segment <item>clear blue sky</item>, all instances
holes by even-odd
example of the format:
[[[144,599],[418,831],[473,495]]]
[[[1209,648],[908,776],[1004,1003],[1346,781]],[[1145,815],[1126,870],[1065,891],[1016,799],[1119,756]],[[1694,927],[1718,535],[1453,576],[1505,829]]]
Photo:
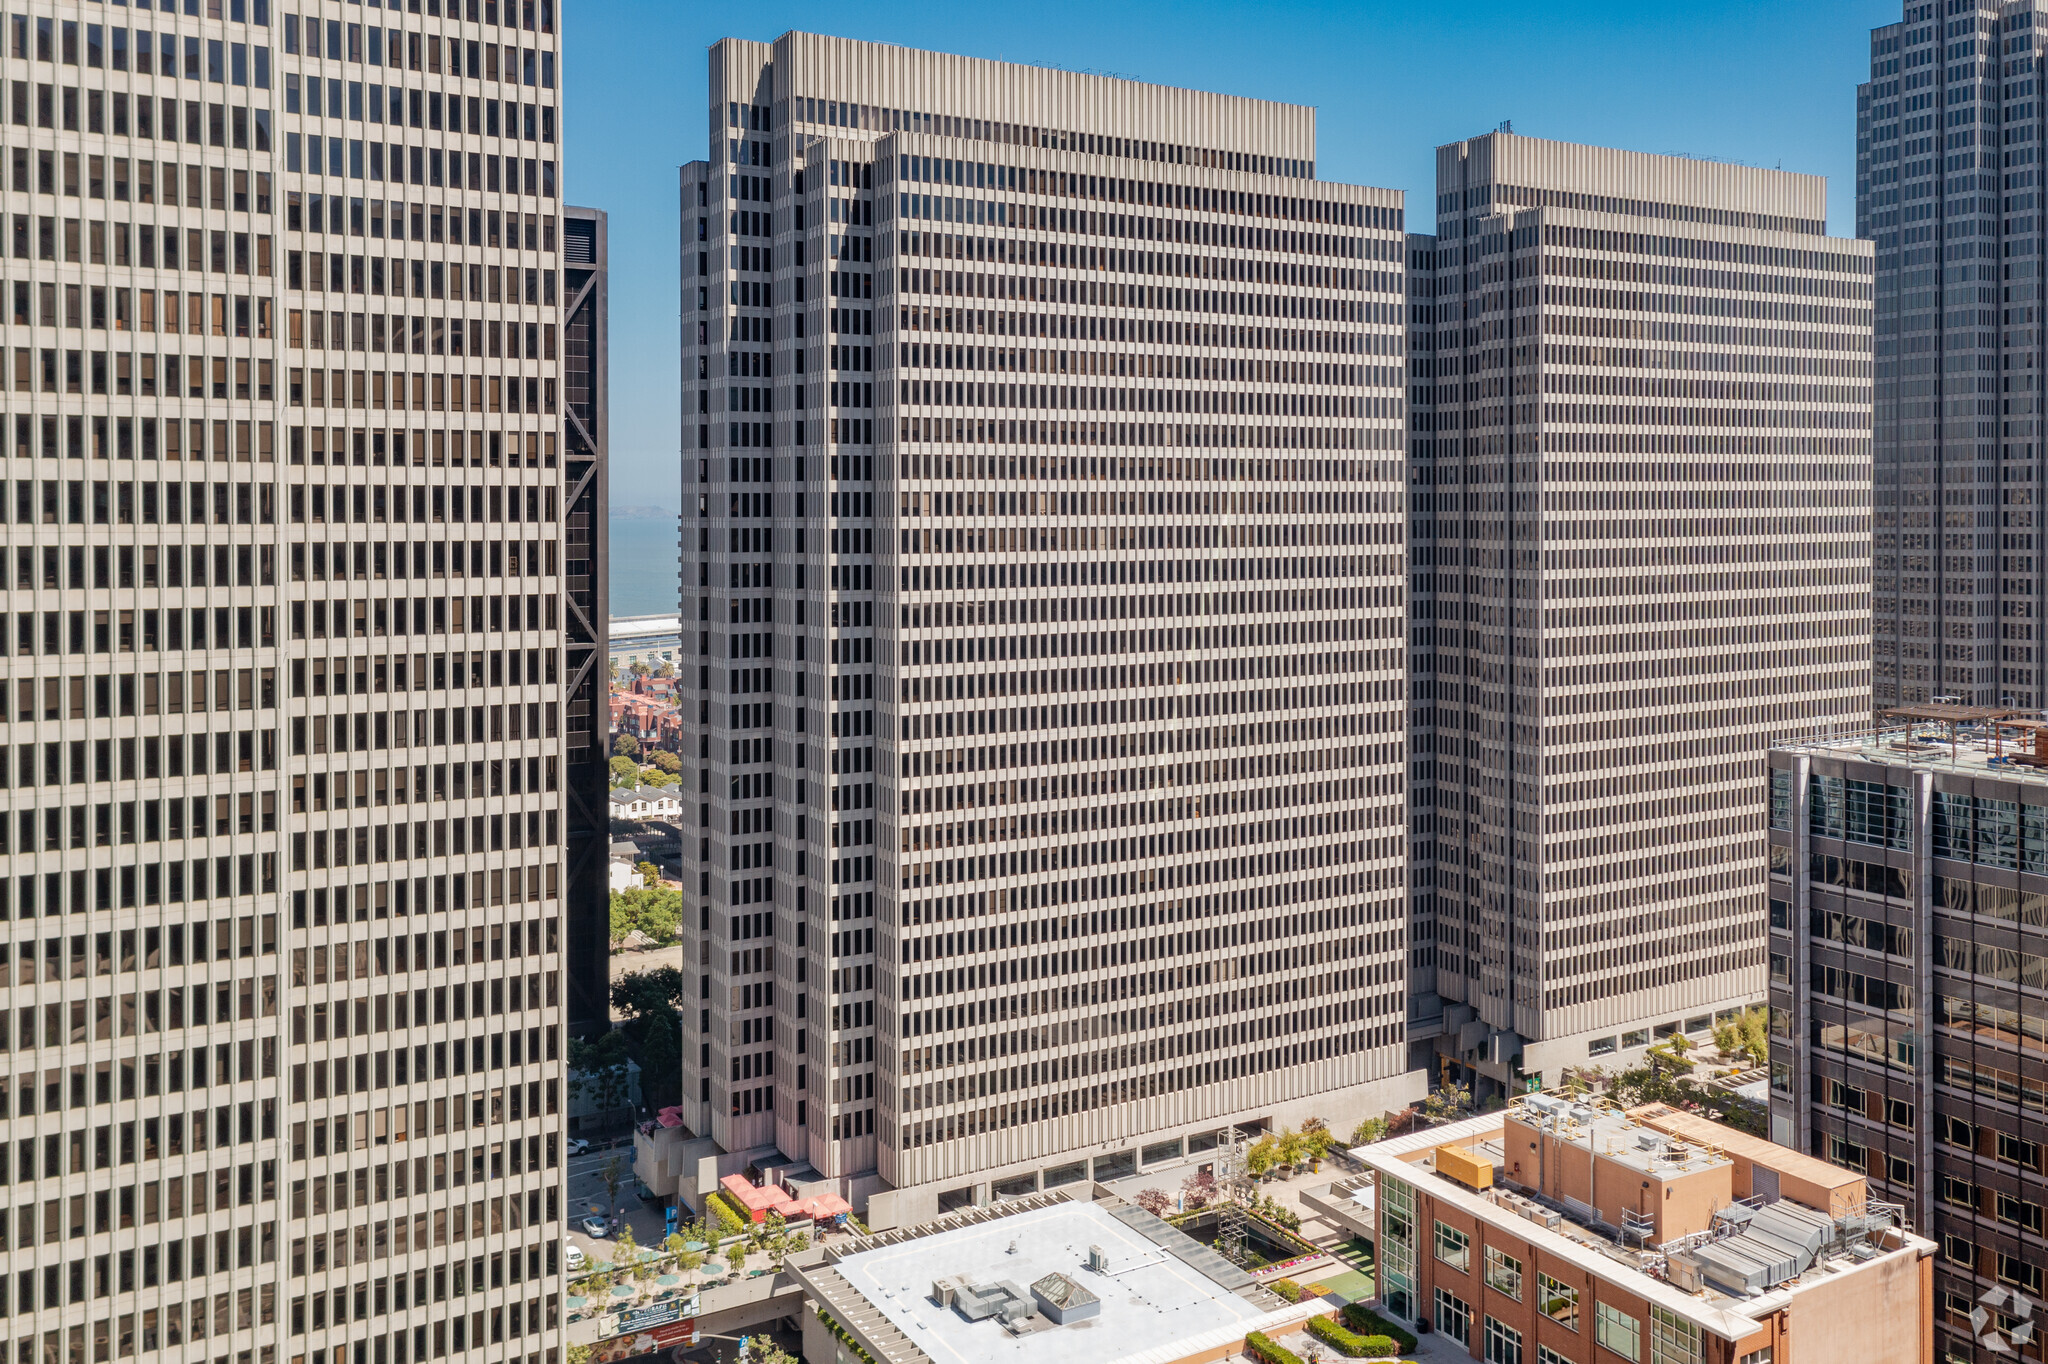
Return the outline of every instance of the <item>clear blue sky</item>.
[[[1511,121],[1521,134],[1656,152],[1678,151],[1828,176],[1831,231],[1853,231],[1854,86],[1868,71],[1867,29],[1900,18],[1899,0],[1694,0],[1690,3],[1440,0],[1433,3],[1076,3],[1072,0],[977,3],[776,3],[724,7],[697,0],[597,0],[565,6],[567,199],[610,211],[612,504],[678,506],[676,166],[704,155],[707,135],[705,49],[725,35],[768,41],[791,28],[1012,61],[1111,71],[1143,80],[1316,106],[1323,177],[1407,190],[1411,228],[1429,227],[1435,146]]]

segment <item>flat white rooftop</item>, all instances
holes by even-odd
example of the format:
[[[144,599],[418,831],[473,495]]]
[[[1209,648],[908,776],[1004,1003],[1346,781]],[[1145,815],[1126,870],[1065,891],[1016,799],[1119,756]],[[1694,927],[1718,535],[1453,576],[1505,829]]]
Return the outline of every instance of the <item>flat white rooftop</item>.
[[[1067,1202],[940,1232],[842,1258],[835,1266],[842,1277],[937,1364],[1067,1364],[1179,1358],[1175,1346],[1207,1332],[1241,1333],[1269,1316],[1266,1311],[1091,1203]],[[1032,1283],[1051,1273],[1065,1274],[1101,1300],[1098,1316],[1014,1336],[993,1318],[974,1323],[930,1297],[936,1280],[966,1278],[976,1284],[1012,1283],[1029,1295]],[[1090,1246],[1100,1246],[1109,1262],[1105,1273],[1087,1269]]]
[[[627,640],[678,634],[680,630],[680,617],[675,615],[658,615],[654,616],[612,617],[607,622],[608,637],[615,642],[622,642]]]

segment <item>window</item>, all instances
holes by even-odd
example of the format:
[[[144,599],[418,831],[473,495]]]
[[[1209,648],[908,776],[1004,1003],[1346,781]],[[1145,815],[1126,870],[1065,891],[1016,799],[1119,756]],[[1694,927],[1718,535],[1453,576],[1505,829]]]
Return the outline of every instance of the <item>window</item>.
[[[1490,1315],[1484,1318],[1484,1358],[1488,1364],[1522,1364],[1522,1337],[1520,1332],[1503,1324]]]
[[[1773,1352],[1772,1347],[1766,1346],[1741,1356],[1739,1364],[1773,1364]]]
[[[1438,1260],[1461,1272],[1469,1272],[1469,1236],[1437,1220],[1435,1224],[1435,1255]]]
[[[1968,1149],[1975,1149],[1975,1128],[1969,1123],[1960,1119],[1949,1117],[1944,1120],[1945,1130],[1945,1139],[1951,1144]]]
[[[1791,826],[1792,788],[1793,772],[1785,769],[1773,769],[1770,774],[1769,805],[1769,826],[1774,829],[1788,830]]]
[[[1905,1187],[1912,1187],[1915,1182],[1915,1172],[1912,1163],[1909,1159],[1894,1156],[1887,1159],[1887,1178],[1891,1183]]]
[[[1976,1246],[1971,1242],[1951,1234],[1943,1236],[1943,1253],[1945,1258],[1954,1263],[1966,1267],[1974,1266]]]
[[[1600,1345],[1628,1360],[1639,1360],[1639,1323],[1637,1319],[1622,1312],[1603,1302],[1595,1302],[1596,1339]]]
[[[1487,1286],[1517,1301],[1522,1299],[1522,1261],[1490,1246],[1484,1250],[1484,1275]]]
[[[1579,1289],[1558,1280],[1545,1273],[1538,1273],[1539,1298],[1538,1307],[1542,1314],[1566,1329],[1577,1332],[1579,1320]]]
[[[1462,1345],[1469,1346],[1470,1318],[1470,1307],[1440,1286],[1435,1291],[1435,1326],[1438,1331]]]
[[[2037,1234],[2041,1233],[2043,1225],[2042,1210],[2040,1205],[2001,1193],[1996,1197],[1996,1217],[2000,1221],[2021,1227]]]
[[[1574,1364],[1571,1360],[1547,1346],[1539,1344],[1537,1348],[1537,1364]]]
[[[1382,1287],[1388,1309],[1401,1317],[1419,1317],[1420,1306],[1415,1299],[1416,1242],[1413,1188],[1404,1182],[1383,1176],[1379,1183],[1382,1238],[1380,1248]]]
[[[2038,1169],[2040,1162],[2039,1144],[2000,1132],[1997,1138],[1997,1154],[1999,1159],[2031,1169]]]
[[[1661,1306],[1651,1305],[1650,1310],[1652,1329],[1651,1364],[1702,1364],[1703,1355],[1700,1331],[1696,1324]]]
[[[2041,1267],[2021,1257],[2001,1253],[1997,1257],[1997,1277],[2002,1281],[2017,1285],[2031,1294],[2039,1295],[2041,1291],[2042,1275]]]
[[[1950,1176],[1943,1177],[1941,1194],[1944,1201],[1955,1206],[1974,1209],[1977,1203],[1975,1186],[1967,1181]]]
[[[1886,1123],[1910,1130],[1915,1127],[1915,1106],[1897,1099],[1886,1099]]]
[[[1845,1168],[1863,1172],[1867,1170],[1867,1151],[1865,1147],[1841,1137],[1830,1137],[1830,1158],[1832,1162]]]
[[[1625,1050],[1649,1045],[1649,1031],[1645,1028],[1624,1033],[1621,1038],[1621,1045]]]

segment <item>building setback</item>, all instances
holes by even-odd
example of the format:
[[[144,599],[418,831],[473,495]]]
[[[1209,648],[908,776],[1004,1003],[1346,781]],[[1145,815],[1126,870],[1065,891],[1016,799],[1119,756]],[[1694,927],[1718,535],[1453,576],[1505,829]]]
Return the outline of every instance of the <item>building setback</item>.
[[[1873,682],[1877,704],[1953,703],[2039,707],[2045,703],[2041,633],[2047,580],[2039,544],[2044,426],[2043,216],[2036,176],[2043,110],[2035,74],[2043,21],[2035,3],[1906,4],[1900,21],[1870,31],[1870,79],[1857,90],[1857,234],[1874,243],[1877,293]]]
[[[1770,731],[1849,722],[1868,715],[1869,245],[1823,235],[1823,182],[1816,177],[1537,140],[1501,131],[1438,149],[1438,237],[1413,239],[1413,489],[1415,760],[1416,1061],[1518,1092],[1579,1062],[1628,1063],[1667,1025],[1694,1031],[1763,993],[1763,838],[1753,795]]]
[[[2039,1063],[2048,1017],[2048,783],[2035,756],[2036,728],[2005,726],[1987,742],[1984,710],[1934,705],[1877,732],[1785,742],[1770,752],[1772,1136],[1867,1176],[1883,1198],[1911,1208],[1914,1224],[1943,1247],[1935,1269],[1935,1319],[1943,1358],[1985,1358],[1969,1315],[1995,1289],[2042,1293],[2041,1208],[2048,1203],[2048,1086]],[[1977,729],[1957,741],[1948,717]]]
[[[558,40],[552,4],[344,5],[335,0],[120,7],[24,1],[4,21],[9,400],[6,416],[5,791],[0,794],[0,1047],[10,1051],[0,1135],[12,1210],[0,1273],[0,1316],[13,1358],[292,1361],[544,1360],[559,1351],[564,532]]]
[[[1400,195],[1316,181],[1311,110],[794,33],[767,44],[725,40],[711,52],[711,159],[681,173],[686,515],[681,606],[698,762],[690,933],[701,1032],[685,1055],[692,1124],[730,1150],[776,1147],[863,1197],[880,1224],[1174,1152],[1236,1118],[1363,1115],[1402,1095],[1404,990]]]

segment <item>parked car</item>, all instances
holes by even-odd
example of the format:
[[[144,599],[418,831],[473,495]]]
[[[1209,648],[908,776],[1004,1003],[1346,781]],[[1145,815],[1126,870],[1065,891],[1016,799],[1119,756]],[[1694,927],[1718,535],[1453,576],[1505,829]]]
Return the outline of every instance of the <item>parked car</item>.
[[[566,1268],[572,1272],[583,1270],[586,1264],[586,1257],[580,1249],[571,1243],[564,1242]]]
[[[579,1156],[585,1154],[591,1149],[590,1144],[587,1140],[580,1138],[569,1138],[565,1144],[566,1154],[570,1156]]]
[[[582,1219],[581,1226],[585,1234],[595,1239],[601,1239],[606,1236],[609,1228],[607,1220],[602,1216],[591,1215]]]

